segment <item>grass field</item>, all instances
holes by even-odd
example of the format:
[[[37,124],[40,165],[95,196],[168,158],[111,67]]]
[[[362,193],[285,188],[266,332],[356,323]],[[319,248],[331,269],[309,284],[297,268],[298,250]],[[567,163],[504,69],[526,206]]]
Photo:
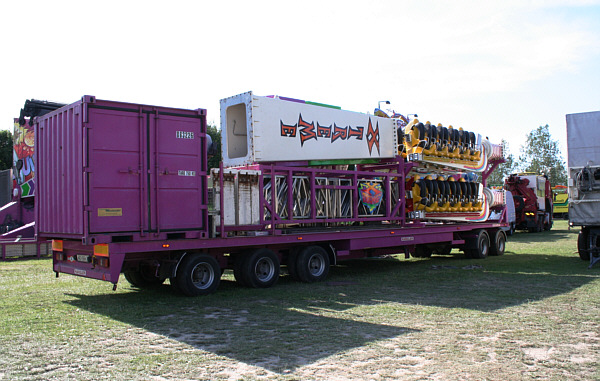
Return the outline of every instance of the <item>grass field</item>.
[[[568,231],[566,221],[558,221],[551,232],[519,233],[509,238],[506,255],[482,260],[465,260],[460,255],[407,260],[401,257],[354,261],[333,268],[326,283],[299,284],[283,276],[273,289],[245,289],[238,286],[227,271],[218,292],[207,297],[191,298],[176,296],[167,285],[153,291],[136,290],[122,279],[115,293],[109,283],[63,275],[57,279],[51,269],[51,259],[0,262],[0,380],[189,380],[204,379],[243,380],[266,379],[297,380],[378,380],[382,379],[491,380],[552,379],[561,380],[600,380],[600,264],[592,269],[576,255],[576,230]]]

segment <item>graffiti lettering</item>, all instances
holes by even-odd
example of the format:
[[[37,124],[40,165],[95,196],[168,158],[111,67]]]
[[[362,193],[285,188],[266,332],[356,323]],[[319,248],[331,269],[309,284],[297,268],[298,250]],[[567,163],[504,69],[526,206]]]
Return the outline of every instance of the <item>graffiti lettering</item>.
[[[331,143],[338,141],[345,141],[353,138],[357,140],[362,140],[365,135],[370,156],[373,154],[373,147],[375,146],[377,150],[377,154],[380,154],[379,141],[380,140],[378,122],[374,128],[370,117],[369,120],[366,135],[364,126],[348,126],[340,127],[335,124],[331,125],[322,125],[317,121],[315,130],[315,121],[308,122],[303,119],[301,114],[299,114],[298,123],[289,125],[280,120],[280,136],[294,138],[299,134],[301,146],[304,146],[304,143],[312,139],[317,140],[321,138],[329,139]]]
[[[357,126],[356,129],[351,129],[353,128],[349,126],[349,129],[348,138],[353,137],[354,137],[358,140],[362,140],[363,136],[364,127],[360,126]]]
[[[321,126],[317,121],[317,136],[321,138],[330,138],[331,136],[331,125],[327,126]]]
[[[303,146],[304,142],[311,139],[315,139],[316,141],[317,137],[316,132],[314,126],[314,122],[310,123],[310,124],[305,121],[302,119],[302,115],[300,113],[298,124],[300,130],[301,146]]]
[[[297,124],[293,125],[285,125],[280,119],[281,132],[281,136],[288,137],[296,137],[297,128]]]
[[[338,127],[338,126],[334,124],[334,130],[331,139],[332,144],[335,141],[339,139],[346,140],[348,136],[348,127]]]
[[[377,149],[377,153],[379,154],[380,153],[379,144],[379,133],[378,122],[376,125],[375,129],[373,129],[371,119],[369,119],[368,128],[366,137],[370,155],[372,155],[372,151],[373,145],[375,145]]]

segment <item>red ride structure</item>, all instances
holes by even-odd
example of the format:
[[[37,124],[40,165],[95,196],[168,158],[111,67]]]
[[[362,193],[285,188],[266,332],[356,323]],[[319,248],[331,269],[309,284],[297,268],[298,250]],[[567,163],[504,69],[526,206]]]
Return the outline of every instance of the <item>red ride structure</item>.
[[[504,188],[512,193],[514,201],[516,220],[516,230],[527,230],[530,232],[540,232],[544,230],[549,231],[553,224],[552,214],[553,204],[552,193],[550,183],[545,175],[541,176],[530,173],[511,174],[505,181]]]

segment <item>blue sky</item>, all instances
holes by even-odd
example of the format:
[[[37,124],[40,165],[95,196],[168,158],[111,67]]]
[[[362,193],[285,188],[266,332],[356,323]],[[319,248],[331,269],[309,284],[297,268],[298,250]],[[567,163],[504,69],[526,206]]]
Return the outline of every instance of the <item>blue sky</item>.
[[[549,124],[552,137],[559,142],[566,160],[565,114],[600,110],[600,1],[353,1],[304,1],[295,3],[280,1],[99,1],[35,1],[3,3],[0,19],[0,48],[4,68],[0,74],[0,128],[9,129],[26,99],[34,98],[66,103],[77,101],[82,95],[94,95],[98,98],[185,108],[207,108],[209,121],[219,123],[219,99],[251,90],[260,95],[275,94],[337,105],[347,110],[371,112],[380,100],[390,100],[395,111],[419,114],[419,118],[478,132],[496,142],[506,138],[513,154],[517,155],[527,133],[541,125]]]

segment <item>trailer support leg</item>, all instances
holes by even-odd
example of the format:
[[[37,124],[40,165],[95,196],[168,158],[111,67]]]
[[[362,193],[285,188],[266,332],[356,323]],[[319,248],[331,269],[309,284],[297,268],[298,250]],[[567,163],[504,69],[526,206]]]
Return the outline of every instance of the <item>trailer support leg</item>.
[[[590,229],[589,233],[588,242],[588,247],[590,259],[590,264],[587,269],[591,269],[596,263],[600,262],[600,247],[596,245],[600,236],[600,231],[597,229]]]

